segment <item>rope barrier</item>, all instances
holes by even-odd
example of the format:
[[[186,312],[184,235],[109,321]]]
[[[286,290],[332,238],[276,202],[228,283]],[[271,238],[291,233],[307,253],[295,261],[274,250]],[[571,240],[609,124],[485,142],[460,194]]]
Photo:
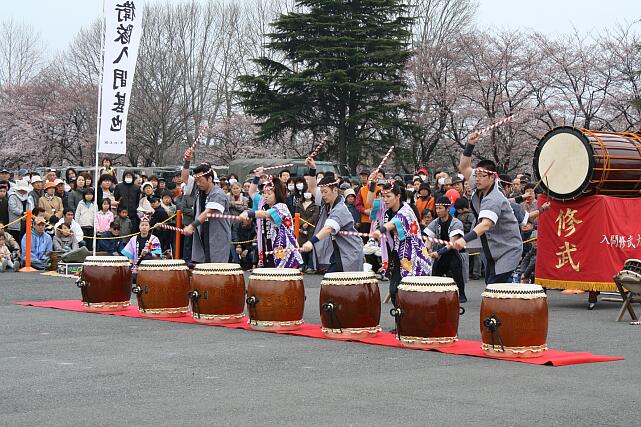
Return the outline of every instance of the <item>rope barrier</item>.
[[[100,237],[96,236],[96,240],[114,240],[128,238],[141,234],[138,232],[122,236],[104,237]],[[159,223],[155,224],[152,228],[152,229],[158,227],[156,226],[162,225],[163,227],[161,228],[169,227],[171,226],[164,225],[164,224],[177,216],[177,213],[176,213],[172,215],[172,216],[165,220]],[[88,239],[93,239],[93,236],[83,236],[83,239],[90,238]]]
[[[16,223],[27,217],[26,213],[25,215],[22,216],[13,221],[10,222],[6,224],[1,227],[0,226],[0,230],[2,230],[6,228],[11,225]]]

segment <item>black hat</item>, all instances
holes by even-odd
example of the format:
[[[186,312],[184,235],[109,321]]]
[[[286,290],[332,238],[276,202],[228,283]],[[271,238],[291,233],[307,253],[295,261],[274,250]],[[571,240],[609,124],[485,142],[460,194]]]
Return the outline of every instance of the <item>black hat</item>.
[[[363,170],[358,174],[361,175],[365,175],[369,176],[370,174],[371,173],[367,170]]]
[[[431,192],[431,190],[429,185],[430,184],[426,182],[422,182],[419,187],[419,193],[422,190],[427,190]]]
[[[1,168],[0,166],[0,173],[10,173],[10,172],[6,167],[2,166]]]
[[[152,194],[153,195],[148,196],[147,198],[150,203],[159,202],[160,200],[161,199],[157,196]]]
[[[461,183],[465,182],[464,181],[461,177],[457,176],[456,175],[453,179],[452,177],[452,184]]]
[[[500,174],[498,178],[506,184],[511,185],[512,183],[512,179],[509,175],[505,174]]]

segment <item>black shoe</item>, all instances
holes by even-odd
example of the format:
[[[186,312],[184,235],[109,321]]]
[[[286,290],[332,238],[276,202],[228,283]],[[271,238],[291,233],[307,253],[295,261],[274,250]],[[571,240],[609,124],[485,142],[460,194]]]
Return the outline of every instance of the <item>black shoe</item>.
[[[467,298],[464,296],[460,296],[459,299],[459,303],[465,303],[467,302]]]

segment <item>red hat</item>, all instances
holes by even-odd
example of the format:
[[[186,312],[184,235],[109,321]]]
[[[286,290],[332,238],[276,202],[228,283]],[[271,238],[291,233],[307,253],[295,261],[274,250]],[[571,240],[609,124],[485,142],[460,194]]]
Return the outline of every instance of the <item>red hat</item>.
[[[423,172],[423,174],[428,175],[428,172],[426,168],[420,168],[419,170],[418,168],[417,174],[421,174],[419,173]]]
[[[461,197],[460,193],[456,190],[454,189],[450,189],[445,193],[445,197],[447,197],[450,201],[452,204]]]

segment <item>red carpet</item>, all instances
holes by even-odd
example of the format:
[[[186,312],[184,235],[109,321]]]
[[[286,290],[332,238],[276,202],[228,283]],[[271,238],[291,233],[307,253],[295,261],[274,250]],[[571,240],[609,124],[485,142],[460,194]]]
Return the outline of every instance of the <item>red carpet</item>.
[[[616,357],[596,355],[588,352],[567,352],[555,350],[547,350],[542,357],[527,359],[505,358],[495,358],[482,353],[479,342],[460,340],[454,346],[435,350],[443,353],[481,357],[539,365],[565,366],[566,365],[623,360],[623,357]],[[14,302],[18,305],[58,309],[70,311],[91,313],[84,308],[79,300],[53,300],[41,302]],[[353,340],[362,343],[392,347],[402,347],[393,334],[388,332],[381,332],[376,337]],[[321,331],[319,325],[311,324],[306,324],[300,329],[295,331],[279,332],[271,332],[282,334],[324,339],[329,339]],[[139,313],[137,307],[131,306],[126,311],[110,313],[95,313],[137,318],[143,318]],[[149,319],[172,322],[202,325],[196,322],[189,316],[179,318]],[[246,322],[218,326],[248,330],[252,330]]]

